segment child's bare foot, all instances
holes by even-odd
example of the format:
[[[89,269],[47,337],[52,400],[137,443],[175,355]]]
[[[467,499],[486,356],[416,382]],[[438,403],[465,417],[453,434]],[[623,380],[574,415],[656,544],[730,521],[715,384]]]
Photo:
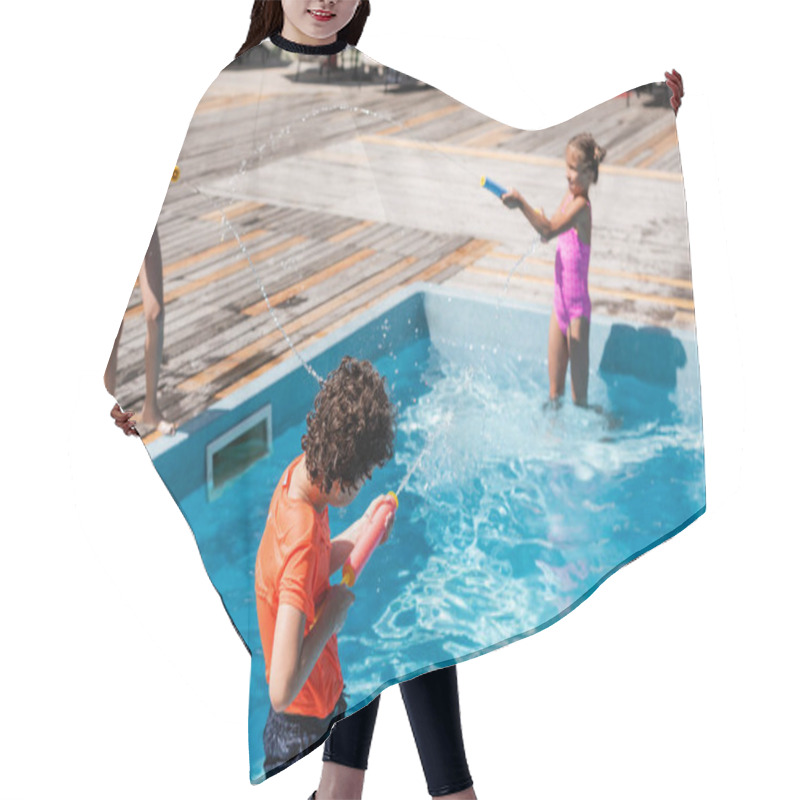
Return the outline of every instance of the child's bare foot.
[[[542,408],[543,412],[555,411],[559,410],[562,405],[562,397],[558,396],[559,397],[552,397],[543,403]]]
[[[163,435],[171,436],[175,434],[176,428],[174,423],[165,419],[158,408],[149,408],[146,404],[142,410],[139,421],[143,425],[151,426]]]
[[[157,424],[157,429],[161,434],[169,436],[173,436],[176,432],[176,428],[175,423],[163,419]]]
[[[616,430],[623,427],[623,419],[615,415],[610,412],[606,412],[604,416],[605,416],[606,423],[609,430]]]

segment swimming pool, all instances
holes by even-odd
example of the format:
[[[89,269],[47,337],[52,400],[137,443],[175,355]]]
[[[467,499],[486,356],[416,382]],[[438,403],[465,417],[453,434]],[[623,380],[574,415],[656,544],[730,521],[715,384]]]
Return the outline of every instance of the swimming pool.
[[[396,489],[425,450],[402,495],[391,539],[378,549],[356,585],[356,601],[339,636],[339,653],[351,707],[360,707],[391,683],[486,651],[546,627],[580,603],[616,569],[685,527],[706,508],[698,358],[694,338],[662,329],[638,329],[598,318],[592,320],[589,402],[602,407],[602,413],[564,405],[556,410],[548,406],[546,347],[549,312],[509,301],[497,302],[422,284],[398,292],[304,352],[323,376],[346,354],[370,359],[387,380],[399,411],[395,459],[375,475],[350,508],[329,511],[333,536],[363,513],[374,494]],[[253,657],[250,718],[251,780],[263,778],[261,734],[268,708],[253,589],[253,566],[271,494],[286,466],[297,453],[317,384],[292,358],[184,426],[173,442],[161,439],[149,447],[154,462],[195,533],[206,568]],[[269,406],[270,452],[216,491],[208,491],[206,447]]]

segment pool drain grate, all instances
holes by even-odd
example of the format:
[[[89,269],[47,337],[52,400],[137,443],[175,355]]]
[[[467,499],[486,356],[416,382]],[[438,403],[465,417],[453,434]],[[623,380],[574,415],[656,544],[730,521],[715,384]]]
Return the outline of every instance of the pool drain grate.
[[[206,479],[207,493],[209,501],[216,499],[230,482],[243,473],[257,461],[269,455],[272,450],[272,433],[271,406],[268,405],[239,422],[206,446]]]

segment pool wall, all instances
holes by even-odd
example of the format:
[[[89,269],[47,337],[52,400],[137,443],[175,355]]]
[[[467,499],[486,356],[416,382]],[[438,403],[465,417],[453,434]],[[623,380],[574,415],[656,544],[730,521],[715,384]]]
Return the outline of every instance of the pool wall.
[[[286,360],[238,391],[212,405],[180,429],[174,438],[161,437],[148,447],[152,460],[177,502],[205,482],[205,453],[207,445],[242,420],[267,404],[272,405],[272,428],[276,436],[283,430],[303,419],[312,407],[318,388],[317,381],[298,362],[297,358],[290,356]],[[378,304],[304,350],[302,355],[323,377],[336,367],[345,354],[373,360],[414,340],[428,337],[423,294],[419,290],[403,292],[390,298],[390,302]]]
[[[337,330],[304,349],[302,355],[322,377],[336,367],[344,355],[373,360],[398,350],[418,339],[427,338],[445,356],[457,355],[462,361],[471,348],[477,361],[496,348],[507,355],[530,358],[537,349],[545,361],[550,309],[508,299],[478,296],[468,291],[446,289],[440,286],[415,282],[358,315]],[[285,428],[301,421],[312,407],[319,384],[292,356],[243,388],[216,403],[182,427],[174,437],[162,437],[147,447],[158,471],[177,503],[206,482],[206,446],[242,420],[268,403],[272,408],[272,424],[276,437]],[[699,370],[695,340],[690,334],[659,328],[638,328],[596,315],[591,320],[590,362],[603,372],[625,374],[658,383],[692,396],[699,392]]]

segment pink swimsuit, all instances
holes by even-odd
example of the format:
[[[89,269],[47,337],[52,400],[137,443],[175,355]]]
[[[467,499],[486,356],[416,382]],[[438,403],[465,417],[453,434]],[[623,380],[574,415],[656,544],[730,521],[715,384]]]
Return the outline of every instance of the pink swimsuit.
[[[558,236],[557,248],[555,260],[555,275],[554,306],[559,329],[566,335],[569,322],[576,317],[584,317],[589,321],[591,310],[591,303],[588,291],[588,273],[591,245],[580,241],[576,227],[572,227]]]

